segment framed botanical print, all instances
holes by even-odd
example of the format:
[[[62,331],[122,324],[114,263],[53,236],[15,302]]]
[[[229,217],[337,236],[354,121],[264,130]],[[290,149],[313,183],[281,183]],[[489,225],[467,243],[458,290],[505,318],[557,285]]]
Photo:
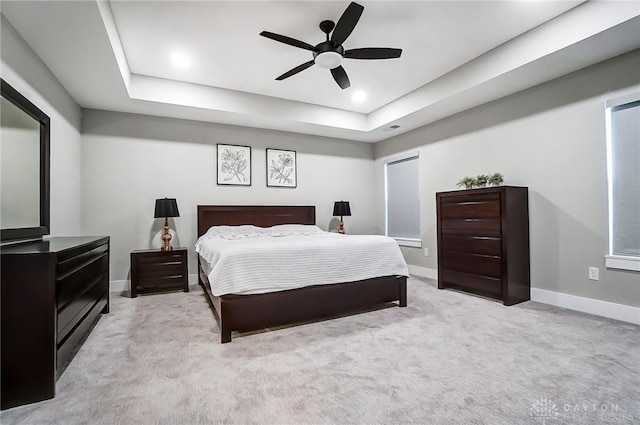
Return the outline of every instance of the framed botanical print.
[[[297,170],[296,153],[295,151],[271,149],[266,149],[267,177],[267,187],[282,187],[297,188]]]
[[[251,186],[251,147],[245,146],[228,145],[222,144],[217,144],[217,185],[234,185]]]

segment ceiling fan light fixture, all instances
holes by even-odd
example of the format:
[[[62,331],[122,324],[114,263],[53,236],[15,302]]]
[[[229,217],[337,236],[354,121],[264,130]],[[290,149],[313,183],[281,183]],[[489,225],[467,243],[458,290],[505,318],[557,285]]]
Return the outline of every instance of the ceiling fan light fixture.
[[[343,57],[339,53],[331,51],[328,51],[317,54],[314,59],[315,64],[322,68],[327,69],[333,69],[340,66]]]

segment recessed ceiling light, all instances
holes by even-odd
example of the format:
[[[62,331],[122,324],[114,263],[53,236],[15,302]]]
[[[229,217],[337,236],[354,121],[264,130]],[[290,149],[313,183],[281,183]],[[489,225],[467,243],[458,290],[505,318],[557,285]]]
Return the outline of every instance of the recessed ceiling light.
[[[175,67],[180,69],[184,69],[188,68],[191,64],[191,61],[188,55],[183,52],[177,51],[170,53],[170,59],[172,63]]]
[[[355,102],[363,102],[367,97],[367,93],[363,90],[358,90],[353,94],[352,99]]]

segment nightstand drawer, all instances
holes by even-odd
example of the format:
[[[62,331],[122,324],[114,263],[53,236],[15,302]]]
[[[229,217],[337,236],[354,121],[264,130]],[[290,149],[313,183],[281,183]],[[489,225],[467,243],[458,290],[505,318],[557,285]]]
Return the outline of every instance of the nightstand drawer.
[[[138,293],[143,293],[178,289],[182,289],[188,293],[187,248],[177,248],[171,251],[151,250],[136,250],[131,253],[131,296],[136,297]]]
[[[144,293],[149,292],[152,290],[171,290],[184,289],[184,283],[185,279],[181,276],[166,276],[164,277],[157,277],[151,278],[141,279],[136,283],[136,287],[137,293]]]
[[[178,262],[163,263],[147,264],[138,264],[137,267],[138,278],[143,279],[148,277],[152,277],[173,276],[177,275],[181,276],[183,273],[183,262]]]
[[[178,263],[178,264],[182,262],[183,256],[180,252],[171,251],[171,252],[167,254],[154,252],[148,255],[136,255],[136,261],[139,266],[149,265],[153,265],[169,263]]]

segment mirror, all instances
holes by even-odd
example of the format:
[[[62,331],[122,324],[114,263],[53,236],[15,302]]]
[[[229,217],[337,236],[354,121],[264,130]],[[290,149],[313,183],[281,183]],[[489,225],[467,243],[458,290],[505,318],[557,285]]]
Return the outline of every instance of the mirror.
[[[50,118],[7,83],[1,79],[0,117],[0,241],[39,238],[49,233],[49,168]]]

